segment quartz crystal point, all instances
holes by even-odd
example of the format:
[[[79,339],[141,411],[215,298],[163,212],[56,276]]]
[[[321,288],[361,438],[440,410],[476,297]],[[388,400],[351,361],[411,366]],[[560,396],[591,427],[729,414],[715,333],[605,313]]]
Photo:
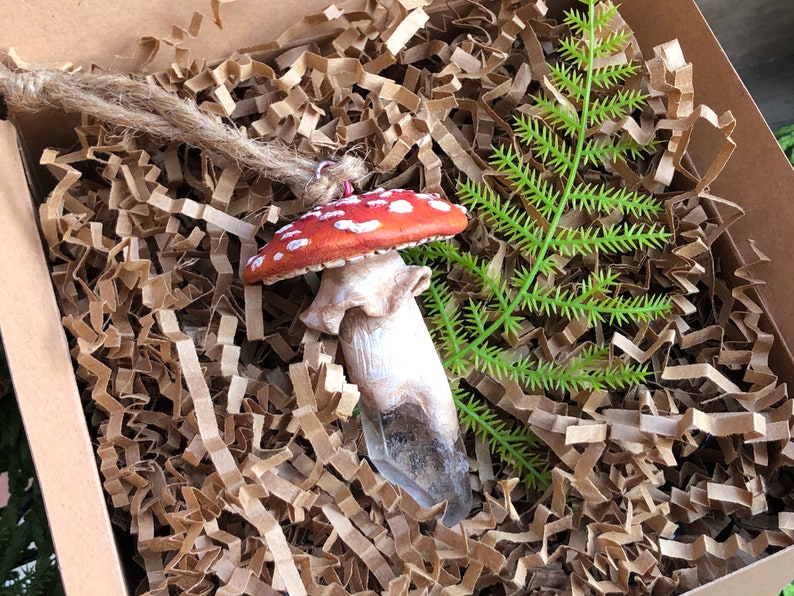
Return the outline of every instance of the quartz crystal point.
[[[468,517],[472,503],[468,464],[460,435],[453,442],[435,431],[422,408],[408,400],[387,412],[382,412],[373,407],[370,400],[363,400],[360,405],[362,427],[370,459],[385,478],[394,484],[403,487],[422,507],[430,507],[442,501],[448,501],[443,523],[449,527]]]
[[[360,408],[362,425],[370,459],[385,478],[406,490],[421,505],[427,508],[446,500],[445,525],[454,525],[467,516],[471,507],[471,490],[468,465],[462,441],[454,402],[446,375],[414,297],[429,286],[430,270],[425,267],[407,266],[395,250],[325,271],[315,300],[301,316],[307,326],[338,335],[350,380],[357,384],[361,394]]]

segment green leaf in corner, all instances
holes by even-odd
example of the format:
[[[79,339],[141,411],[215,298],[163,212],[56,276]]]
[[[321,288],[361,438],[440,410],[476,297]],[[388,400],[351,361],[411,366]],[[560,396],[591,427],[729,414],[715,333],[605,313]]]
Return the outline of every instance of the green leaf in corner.
[[[794,164],[794,123],[779,129],[775,132],[775,134],[781,147],[788,157],[793,166]]]

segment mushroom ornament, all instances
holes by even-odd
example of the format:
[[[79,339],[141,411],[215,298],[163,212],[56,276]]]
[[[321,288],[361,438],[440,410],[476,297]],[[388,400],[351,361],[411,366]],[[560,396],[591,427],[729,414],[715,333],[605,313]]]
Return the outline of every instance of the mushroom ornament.
[[[406,265],[397,251],[427,241],[451,237],[467,227],[466,211],[435,194],[422,194],[408,190],[377,190],[357,196],[351,195],[316,207],[277,231],[273,239],[249,260],[243,272],[244,282],[269,284],[310,271],[324,270],[315,300],[299,317],[310,328],[339,336],[348,376],[359,387],[361,421],[370,460],[387,480],[402,487],[424,508],[447,500],[443,523],[452,526],[467,516],[472,506],[468,464],[449,383],[414,297],[429,287],[431,271],[428,267]]]

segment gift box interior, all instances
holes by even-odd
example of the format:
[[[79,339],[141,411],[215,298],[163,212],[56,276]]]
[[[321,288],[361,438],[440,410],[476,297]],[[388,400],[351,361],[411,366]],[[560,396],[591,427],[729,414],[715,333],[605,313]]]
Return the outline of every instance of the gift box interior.
[[[516,121],[546,121],[537,99],[550,98],[580,114],[585,90],[548,67],[566,58],[564,40],[593,32],[565,18],[569,2],[433,3],[423,1],[281,2],[266,11],[253,1],[213,2],[201,16],[189,2],[85,3],[71,12],[42,0],[3,7],[17,27],[0,41],[20,70],[62,64],[144,73],[148,84],[199,107],[198,113],[248,138],[289,148],[313,163],[351,153],[371,165],[356,189],[409,187],[462,200],[488,183],[549,227],[616,229],[624,218],[643,249],[560,254],[540,276],[542,253],[523,256],[504,222],[521,221],[522,233],[536,229],[512,212],[492,213],[470,196],[468,230],[441,248],[405,253],[408,261],[447,258],[427,298],[418,297],[438,344],[457,329],[487,330],[487,343],[511,359],[481,365],[494,351],[463,359],[477,334],[441,353],[460,409],[474,501],[466,520],[448,527],[436,519],[444,505],[426,509],[376,473],[362,439],[357,387],[351,383],[337,337],[307,328],[299,317],[320,284],[317,271],[272,285],[243,284],[239,275],[261,245],[307,211],[307,187],[272,179],[219,147],[193,146],[57,109],[29,112],[11,102],[2,133],[0,326],[42,488],[65,586],[70,593],[254,593],[459,591],[463,593],[774,593],[788,582],[793,553],[791,405],[785,386],[794,376],[794,315],[790,301],[794,173],[692,1],[626,1],[589,41],[608,46],[610,34],[633,31],[599,66],[606,70],[633,63],[638,69],[601,87],[645,96],[625,118],[606,114],[587,135],[645,147],[634,160],[572,165],[578,186],[565,186],[565,154],[551,141],[524,149],[523,159],[540,177],[518,168],[510,187],[489,162],[495,147],[522,149]],[[533,273],[551,287],[586,288],[614,275],[626,294],[665,293],[665,318],[625,323],[585,316],[541,317],[527,303],[511,328],[488,327],[498,316],[500,284],[479,288],[476,280],[518,279],[513,295],[531,294]],[[619,207],[571,209],[556,219],[515,190],[518,183],[541,190],[560,181],[565,196],[621,187],[660,205],[623,215]],[[586,368],[591,381],[570,391],[502,373],[527,361],[541,371],[546,363]],[[613,387],[598,374],[634,380]]]

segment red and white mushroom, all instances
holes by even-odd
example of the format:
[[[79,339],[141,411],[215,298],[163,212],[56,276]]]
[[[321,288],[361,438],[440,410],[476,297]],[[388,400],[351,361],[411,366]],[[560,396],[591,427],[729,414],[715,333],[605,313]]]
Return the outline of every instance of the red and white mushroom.
[[[414,298],[429,286],[431,271],[426,267],[406,265],[396,250],[431,240],[452,237],[468,225],[465,210],[435,194],[379,189],[359,196],[351,195],[315,208],[276,231],[274,239],[249,260],[243,272],[244,282],[269,284],[310,271],[325,270],[314,302],[299,316],[308,327],[339,336],[348,375],[361,391],[360,411],[369,457],[384,477],[405,489],[421,506],[428,507],[447,500],[444,524],[453,525],[468,515],[472,501],[467,462],[449,382]]]

